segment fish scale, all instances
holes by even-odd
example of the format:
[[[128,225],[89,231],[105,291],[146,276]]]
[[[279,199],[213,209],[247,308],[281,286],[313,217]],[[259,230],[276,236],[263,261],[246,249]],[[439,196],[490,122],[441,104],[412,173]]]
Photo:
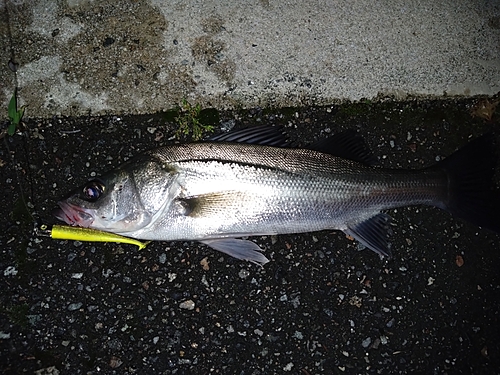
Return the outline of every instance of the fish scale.
[[[164,163],[168,163],[175,168],[180,189],[179,198],[186,199],[212,195],[220,198],[202,202],[204,215],[186,215],[173,204],[163,211],[163,220],[158,221],[138,232],[137,236],[144,239],[159,238],[167,240],[217,238],[222,235],[229,237],[262,234],[273,234],[307,232],[325,229],[345,229],[348,222],[373,215],[381,210],[411,204],[433,204],[437,200],[436,187],[446,184],[445,176],[441,172],[425,171],[389,171],[341,159],[337,157],[303,149],[282,149],[256,145],[199,143],[187,145],[179,148],[167,147],[154,151],[154,156]],[[250,166],[248,159],[254,161]]]

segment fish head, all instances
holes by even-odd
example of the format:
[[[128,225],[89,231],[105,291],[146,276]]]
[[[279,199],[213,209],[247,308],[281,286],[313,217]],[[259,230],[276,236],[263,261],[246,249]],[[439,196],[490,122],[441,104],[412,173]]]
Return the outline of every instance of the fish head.
[[[139,195],[133,174],[123,169],[118,169],[100,177],[92,180],[71,192],[66,198],[58,202],[58,207],[53,212],[54,216],[70,225],[90,228],[117,233],[133,232],[146,226],[151,220],[151,214],[144,208]]]

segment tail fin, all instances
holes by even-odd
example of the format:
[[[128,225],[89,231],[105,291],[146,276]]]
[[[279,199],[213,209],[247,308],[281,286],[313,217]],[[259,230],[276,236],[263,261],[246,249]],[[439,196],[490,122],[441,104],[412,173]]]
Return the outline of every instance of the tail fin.
[[[449,184],[449,194],[446,209],[453,214],[477,225],[491,230],[500,233],[500,191],[495,188],[494,176],[497,163],[497,158],[494,135],[490,133],[477,138],[438,164],[447,173]]]

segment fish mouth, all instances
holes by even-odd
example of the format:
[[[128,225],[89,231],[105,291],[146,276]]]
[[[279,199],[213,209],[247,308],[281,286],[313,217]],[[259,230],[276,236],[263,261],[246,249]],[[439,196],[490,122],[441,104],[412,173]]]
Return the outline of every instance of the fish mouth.
[[[65,223],[73,226],[88,227],[92,224],[94,220],[93,216],[80,207],[71,204],[66,202],[58,202],[58,208],[54,208],[52,214],[58,219],[65,222]]]

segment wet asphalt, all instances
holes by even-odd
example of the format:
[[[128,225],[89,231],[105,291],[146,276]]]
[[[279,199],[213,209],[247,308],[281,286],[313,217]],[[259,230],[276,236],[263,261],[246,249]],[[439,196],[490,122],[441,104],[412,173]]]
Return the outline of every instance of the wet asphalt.
[[[316,374],[497,374],[500,368],[500,236],[467,223],[435,208],[409,207],[387,212],[397,221],[391,238],[393,258],[383,260],[337,231],[254,238],[272,261],[263,268],[222,255],[201,244],[190,242],[154,242],[141,252],[129,245],[59,241],[37,235],[33,229],[36,222],[57,223],[50,213],[56,202],[76,186],[116,166],[141,151],[174,142],[175,125],[166,114],[149,115],[38,119],[27,120],[25,131],[3,140],[0,148],[2,192],[0,226],[0,372],[8,374],[26,373],[47,374]],[[255,109],[216,113],[216,124],[226,129],[258,124],[281,125],[298,145],[304,145],[344,129],[355,128],[364,136],[383,167],[421,168],[445,157],[476,136],[499,128],[499,115],[490,111],[484,99],[451,100],[366,103],[313,108]]]

